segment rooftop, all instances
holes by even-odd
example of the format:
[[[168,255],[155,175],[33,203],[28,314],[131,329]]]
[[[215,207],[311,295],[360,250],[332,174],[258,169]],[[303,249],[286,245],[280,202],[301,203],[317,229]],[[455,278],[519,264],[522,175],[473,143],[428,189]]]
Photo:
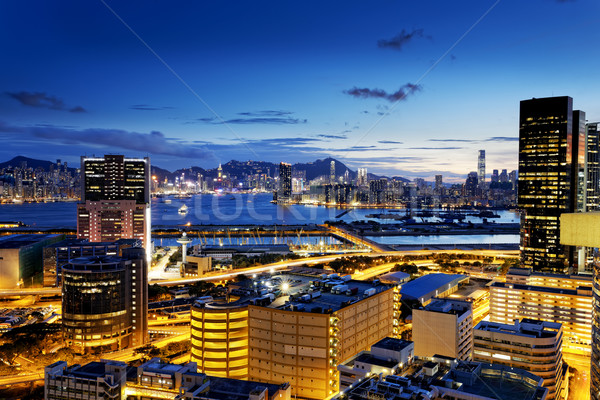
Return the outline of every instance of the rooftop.
[[[53,238],[57,238],[61,235],[53,234],[16,234],[14,235],[10,235],[0,238],[0,249],[17,249],[41,242],[41,241]]]
[[[548,322],[531,319],[522,319],[521,321],[517,321],[513,324],[505,324],[486,321],[482,321],[474,328],[477,330],[510,334],[515,335],[542,338],[551,338],[559,335],[562,325],[559,323]]]
[[[258,388],[267,388],[270,397],[281,388],[281,385],[272,384],[234,379],[217,377],[210,376],[210,388],[208,393],[204,394],[204,397],[221,400],[248,400],[250,392]]]
[[[372,282],[351,280],[347,281],[335,281],[329,280],[329,288],[314,286],[315,281],[324,282],[318,275],[290,273],[279,274],[264,278],[258,277],[246,283],[246,288],[238,289],[235,294],[240,296],[239,300],[227,303],[214,302],[206,304],[208,308],[217,308],[242,307],[249,304],[253,304],[271,308],[283,309],[291,311],[296,311],[322,313],[331,313],[364,299],[367,289],[374,295],[392,289],[392,286],[382,285],[374,286]],[[347,287],[340,294],[331,293],[331,288],[338,285]],[[276,298],[272,301],[262,298],[272,292]],[[351,290],[354,294],[347,295],[345,290]],[[284,285],[289,289],[283,290]],[[261,296],[262,291],[267,292]],[[303,297],[308,294],[308,298]]]
[[[389,337],[385,337],[370,347],[386,349],[386,350],[399,351],[411,345],[413,342],[395,338]]]
[[[501,288],[523,290],[528,291],[550,293],[554,294],[577,295],[582,295],[584,292],[590,296],[592,295],[591,288],[580,288],[579,290],[565,289],[554,287],[541,286],[527,285],[508,283],[499,282],[495,282],[489,287],[497,288]]]
[[[443,292],[469,279],[468,275],[456,274],[433,273],[418,278],[406,283],[401,286],[400,292],[403,298],[410,299],[417,299],[423,302],[428,300],[438,295],[439,292]]]

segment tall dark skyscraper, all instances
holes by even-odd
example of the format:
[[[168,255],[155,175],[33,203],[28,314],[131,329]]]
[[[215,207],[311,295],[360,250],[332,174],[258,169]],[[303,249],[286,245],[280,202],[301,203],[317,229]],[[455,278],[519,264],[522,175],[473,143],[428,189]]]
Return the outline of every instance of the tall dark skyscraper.
[[[596,211],[600,210],[600,144],[598,128],[599,123],[586,123],[586,140],[587,144],[586,163],[587,188],[586,199],[586,211]]]
[[[568,269],[572,261],[571,249],[560,244],[559,218],[562,213],[577,210],[578,177],[582,164],[582,151],[585,147],[584,132],[581,132],[579,121],[585,118],[582,112],[574,112],[572,108],[572,97],[558,97],[524,100],[520,104],[519,147],[519,164],[518,207],[522,210],[521,223],[521,261],[523,265],[538,270],[565,273]]]
[[[140,159],[126,158],[122,155],[107,155],[103,158],[91,157],[81,157],[81,163],[82,177],[81,202],[78,206],[77,230],[78,238],[83,238],[93,242],[104,242],[117,240],[123,238],[133,238],[142,240],[144,247],[148,248],[150,241],[150,162],[148,158]]]
[[[292,188],[292,169],[291,164],[287,163],[281,162],[279,168],[279,189],[278,193],[277,200],[283,202],[288,202],[291,200]]]

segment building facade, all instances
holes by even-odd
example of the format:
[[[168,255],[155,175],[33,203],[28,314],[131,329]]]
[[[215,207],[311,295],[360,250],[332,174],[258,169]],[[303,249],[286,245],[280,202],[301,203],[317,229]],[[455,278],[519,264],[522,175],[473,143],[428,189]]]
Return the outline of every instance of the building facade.
[[[92,242],[114,241],[122,238],[142,240],[144,248],[148,249],[150,242],[150,158],[138,159],[126,158],[121,155],[106,155],[102,158],[91,157],[81,157],[81,164],[82,176],[81,201],[78,205],[77,224],[77,237]]]
[[[291,200],[292,192],[292,169],[291,164],[282,162],[279,166],[279,188],[277,198],[277,202],[288,202]]]
[[[470,302],[445,299],[436,299],[424,307],[413,310],[413,329],[414,353],[417,357],[428,358],[438,355],[467,361],[472,359],[473,345],[473,319],[472,306]]]
[[[563,342],[563,352],[589,354],[592,340],[590,329],[590,323],[592,319],[592,288],[588,286],[579,286],[575,289],[568,289],[557,286],[536,286],[524,284],[494,282],[490,287],[490,311],[489,318],[490,322],[509,324],[516,319],[527,318],[562,324],[564,337]],[[565,279],[568,287],[570,279]],[[560,282],[553,282],[558,285]]]
[[[480,322],[474,329],[474,360],[491,364],[498,364],[526,370],[544,379],[543,386],[549,390],[548,399],[562,398],[561,394],[564,371],[562,359],[562,328],[561,324],[528,319],[517,320],[512,324],[504,324],[485,321]]]
[[[62,288],[62,322],[64,341],[71,347],[80,353],[88,353],[105,349],[116,350],[128,347],[142,345],[148,341],[148,279],[144,248],[130,248],[122,250],[122,257],[114,256],[106,256],[84,257],[73,259],[62,268],[63,283]]]

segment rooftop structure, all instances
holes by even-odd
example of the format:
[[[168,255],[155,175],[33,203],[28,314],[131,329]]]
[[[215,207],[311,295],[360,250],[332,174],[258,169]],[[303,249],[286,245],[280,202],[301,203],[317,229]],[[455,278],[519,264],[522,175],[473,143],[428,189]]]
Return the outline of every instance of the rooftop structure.
[[[402,285],[400,292],[404,300],[417,300],[424,306],[428,304],[433,297],[443,297],[450,294],[454,291],[456,291],[461,283],[465,283],[469,281],[469,275],[435,273],[422,276]]]

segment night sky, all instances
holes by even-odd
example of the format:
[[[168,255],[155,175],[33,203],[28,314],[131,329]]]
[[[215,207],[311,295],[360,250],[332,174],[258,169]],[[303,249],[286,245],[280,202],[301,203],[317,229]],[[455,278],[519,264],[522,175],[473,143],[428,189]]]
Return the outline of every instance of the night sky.
[[[206,2],[186,1],[17,1],[0,4],[0,138],[0,162],[19,155],[49,160],[60,158],[78,166],[80,155],[117,153],[132,156],[150,156],[154,165],[173,170],[194,165],[212,168],[231,159],[302,162],[333,156],[354,168],[365,165],[373,173],[429,178],[440,172],[448,182],[476,169],[477,150],[486,149],[488,175],[492,169],[517,169],[518,101],[529,98],[568,95],[574,98],[574,108],[585,110],[589,121],[600,121],[599,1],[515,0],[493,1],[283,1]]]

